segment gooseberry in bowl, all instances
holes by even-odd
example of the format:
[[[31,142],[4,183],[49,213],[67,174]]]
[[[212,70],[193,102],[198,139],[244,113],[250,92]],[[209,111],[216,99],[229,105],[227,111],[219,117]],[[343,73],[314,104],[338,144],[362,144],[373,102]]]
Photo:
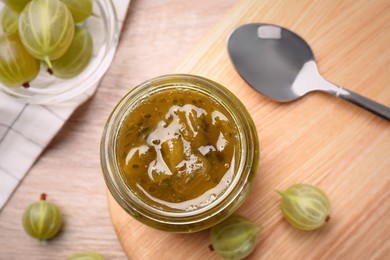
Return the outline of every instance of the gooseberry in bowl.
[[[118,20],[112,0],[101,0],[83,1],[92,3],[92,11],[89,16],[80,22],[73,18],[73,12],[64,4],[73,1],[51,0],[31,0],[19,11],[18,30],[19,37],[27,51],[41,63],[39,74],[25,85],[11,86],[0,80],[0,91],[21,102],[35,104],[56,104],[69,101],[86,99],[92,92],[109,67],[114,56],[118,40]],[[62,18],[57,20],[55,16],[47,17],[49,24],[43,24],[36,22],[34,25],[26,13],[45,8],[53,8],[54,5],[59,11],[64,9]],[[66,40],[58,41],[58,47],[50,49],[51,45],[41,46],[44,41],[33,39],[38,35],[30,32],[35,28],[36,32],[41,28],[46,28],[42,39],[51,39],[58,29],[64,32],[57,37],[67,34]],[[0,1],[0,22],[4,14],[3,10],[10,7],[6,1]],[[84,52],[77,56],[72,48],[82,46]],[[0,35],[8,34],[1,25]],[[60,54],[56,53],[63,47]],[[57,28],[52,28],[48,25],[52,25]],[[36,27],[27,28],[31,25]],[[67,46],[62,47],[65,42]],[[70,72],[68,68],[73,68]]]

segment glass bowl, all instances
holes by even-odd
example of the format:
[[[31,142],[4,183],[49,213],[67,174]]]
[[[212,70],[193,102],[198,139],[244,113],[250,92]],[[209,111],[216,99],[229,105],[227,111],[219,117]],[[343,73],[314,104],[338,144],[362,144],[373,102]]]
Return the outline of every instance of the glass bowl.
[[[173,74],[152,79],[143,83],[132,90],[120,101],[111,114],[106,124],[101,143],[101,164],[106,183],[110,192],[118,204],[130,215],[142,223],[154,228],[170,232],[183,233],[191,233],[206,229],[222,221],[232,214],[246,199],[252,189],[259,162],[259,143],[256,128],[250,115],[238,98],[227,89],[219,84],[208,79],[194,75],[180,74]],[[126,120],[125,119],[138,105],[143,103],[146,99],[155,97],[154,94],[166,91],[186,91],[190,96],[192,92],[202,94],[211,100],[220,104],[230,115],[238,131],[239,149],[238,159],[231,170],[221,179],[220,184],[229,183],[223,189],[214,194],[213,187],[201,195],[213,194],[202,206],[202,202],[197,206],[179,210],[173,208],[169,209],[150,204],[128,186],[120,168],[117,156],[117,143],[119,131]],[[163,116],[165,111],[160,110]],[[158,109],[158,103],[155,108]]]
[[[93,56],[89,64],[82,73],[71,79],[59,79],[49,74],[46,70],[45,66],[41,65],[41,70],[37,78],[30,82],[30,88],[19,87],[15,88],[6,87],[0,83],[0,91],[1,91],[11,96],[15,99],[25,103],[40,104],[56,104],[75,99],[85,99],[89,96],[85,93],[91,94],[96,86],[107,70],[111,63],[114,56],[118,41],[118,20],[114,5],[111,0],[94,0],[93,13],[95,14],[80,24],[87,27],[92,37],[94,46]],[[4,4],[0,2],[0,13],[4,8]]]

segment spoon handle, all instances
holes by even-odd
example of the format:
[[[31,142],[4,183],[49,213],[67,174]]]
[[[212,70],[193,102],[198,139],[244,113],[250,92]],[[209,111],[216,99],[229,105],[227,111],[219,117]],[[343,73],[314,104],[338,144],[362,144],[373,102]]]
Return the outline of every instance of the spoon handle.
[[[352,91],[343,88],[339,86],[328,81],[321,76],[314,60],[310,60],[312,61],[307,62],[302,69],[302,73],[299,74],[296,80],[295,84],[297,85],[296,89],[302,91],[303,88],[303,93],[308,90],[310,91],[315,90],[320,90],[341,98],[361,107],[389,121],[390,121],[390,108],[358,94]],[[307,82],[309,86],[316,86],[316,89],[305,88],[300,87],[302,86],[306,86]]]
[[[354,92],[347,90],[343,88],[339,87],[339,89],[335,95],[363,108],[389,121],[390,121],[390,108],[385,106],[370,99],[360,95]]]

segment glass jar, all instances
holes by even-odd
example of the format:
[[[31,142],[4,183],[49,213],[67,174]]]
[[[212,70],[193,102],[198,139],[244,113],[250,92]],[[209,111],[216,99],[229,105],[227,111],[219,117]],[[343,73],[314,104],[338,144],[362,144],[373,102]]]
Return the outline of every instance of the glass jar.
[[[212,227],[229,216],[244,202],[251,190],[258,167],[259,157],[259,145],[256,128],[250,115],[242,103],[227,89],[219,84],[208,79],[193,75],[179,74],[158,77],[145,82],[131,90],[119,103],[111,114],[106,124],[101,143],[101,161],[104,177],[109,190],[118,204],[133,217],[142,223],[161,230],[180,233],[191,233]],[[143,100],[151,97],[160,91],[178,88],[201,93],[222,105],[231,116],[237,129],[240,150],[238,162],[234,168],[234,173],[229,186],[211,202],[206,206],[187,211],[172,211],[155,207],[145,202],[126,184],[117,161],[116,148],[118,137],[118,133],[126,117],[133,108]]]
[[[0,90],[21,102],[35,104],[57,104],[67,102],[72,102],[80,103],[92,95],[99,81],[103,76],[109,67],[114,56],[118,41],[118,20],[115,8],[112,0],[93,0],[93,10],[94,16],[89,17],[80,25],[87,28],[92,37],[93,45],[93,56],[88,66],[78,75],[70,79],[60,79],[53,76],[47,72],[45,66],[42,66],[37,78],[30,82],[30,88],[16,87],[9,87],[5,86],[0,83]],[[5,6],[0,2],[0,13]],[[0,28],[0,34],[2,33]]]

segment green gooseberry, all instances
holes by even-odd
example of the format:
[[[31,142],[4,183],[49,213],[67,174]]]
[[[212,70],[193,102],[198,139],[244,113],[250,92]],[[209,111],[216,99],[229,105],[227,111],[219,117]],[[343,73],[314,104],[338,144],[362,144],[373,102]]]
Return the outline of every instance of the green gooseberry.
[[[70,46],[67,51],[63,56],[58,59],[51,61],[52,66],[50,70],[56,77],[65,79],[74,77],[81,73],[88,65],[92,57],[93,53],[93,43],[91,35],[85,27],[76,26],[73,40]]]
[[[0,36],[0,82],[8,87],[18,87],[20,86],[29,87],[29,82],[36,78],[39,72],[40,66],[40,62],[29,54],[25,49],[17,33],[12,34],[7,34]]]
[[[18,30],[18,24],[19,14],[8,7],[5,7],[2,12],[1,22],[2,26],[4,32],[9,33],[16,33]]]
[[[255,223],[244,217],[236,215],[232,215],[225,220],[213,227],[212,226],[210,233],[211,247],[218,254],[225,259],[236,260],[243,259],[252,253],[256,247],[259,228]]]
[[[284,218],[292,225],[297,228],[303,230],[313,230],[320,227],[330,219],[330,201],[325,193],[316,187],[308,184],[297,184],[290,186],[285,192],[277,191],[281,196],[281,207]]]
[[[32,204],[24,211],[23,218],[23,226],[25,231],[31,236],[40,240],[47,240],[53,237],[58,233],[61,228],[62,224],[62,219],[60,211],[57,206],[52,203],[46,201],[46,194],[41,194],[41,200]]]
[[[13,10],[19,13],[20,12],[25,8],[25,6],[32,0],[1,0],[4,4]]]
[[[60,58],[68,49],[73,39],[74,33],[74,22],[71,14],[66,6],[59,0],[34,0],[29,3],[21,13],[19,19],[19,36],[28,52],[37,59],[45,61],[50,68],[51,66],[50,61]]]
[[[93,14],[93,0],[61,0],[67,7],[71,13],[75,23],[78,23],[83,21]]]

